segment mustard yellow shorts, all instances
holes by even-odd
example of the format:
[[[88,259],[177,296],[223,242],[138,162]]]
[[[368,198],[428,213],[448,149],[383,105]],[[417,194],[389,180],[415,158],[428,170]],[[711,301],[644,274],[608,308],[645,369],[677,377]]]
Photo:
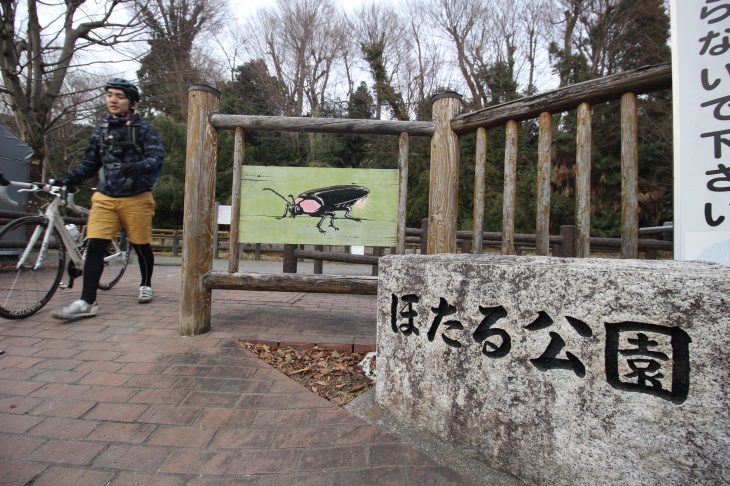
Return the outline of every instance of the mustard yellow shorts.
[[[129,241],[135,244],[145,244],[151,242],[152,230],[152,220],[155,209],[155,203],[151,192],[146,192],[130,197],[112,198],[96,191],[92,196],[90,213],[88,219],[86,238],[113,239],[122,226],[126,229]]]

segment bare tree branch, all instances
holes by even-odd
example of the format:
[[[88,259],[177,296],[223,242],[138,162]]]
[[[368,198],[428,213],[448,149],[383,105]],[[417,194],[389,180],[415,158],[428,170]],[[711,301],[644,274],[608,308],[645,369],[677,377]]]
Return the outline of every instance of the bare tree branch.
[[[118,7],[128,0],[109,0],[97,11],[90,7],[88,11],[82,11],[83,0],[70,0],[47,3],[36,0],[27,0],[22,4],[14,0],[0,0],[2,19],[0,26],[0,67],[2,71],[2,85],[0,89],[8,98],[22,139],[34,149],[34,163],[32,176],[39,177],[47,160],[48,149],[47,135],[56,129],[56,123],[67,123],[65,116],[75,113],[82,113],[66,107],[59,109],[70,70],[80,68],[83,64],[73,65],[89,46],[109,46],[131,41],[139,34],[138,23],[133,19],[123,19],[123,12]],[[17,9],[19,5],[26,9],[25,16],[19,15]],[[41,23],[40,11],[42,7],[45,20],[49,19],[46,24]],[[76,103],[84,103],[84,99],[76,99]]]

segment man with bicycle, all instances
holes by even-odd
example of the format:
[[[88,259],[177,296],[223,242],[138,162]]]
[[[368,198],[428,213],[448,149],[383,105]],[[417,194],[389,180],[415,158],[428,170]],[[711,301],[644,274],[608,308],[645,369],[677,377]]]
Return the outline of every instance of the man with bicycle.
[[[104,268],[104,260],[109,242],[123,226],[138,256],[141,275],[141,285],[137,302],[147,303],[152,301],[153,295],[151,280],[154,264],[154,255],[150,245],[155,204],[151,191],[160,173],[164,159],[163,146],[155,127],[135,113],[140,97],[138,88],[127,80],[113,77],[104,86],[106,107],[109,113],[102,124],[95,128],[81,161],[70,173],[49,182],[58,186],[75,186],[98,173],[97,191],[92,196],[86,236],[88,242],[86,259],[83,271],[83,287],[80,299],[52,313],[53,317],[61,319],[71,319],[96,316],[98,309],[96,293]]]

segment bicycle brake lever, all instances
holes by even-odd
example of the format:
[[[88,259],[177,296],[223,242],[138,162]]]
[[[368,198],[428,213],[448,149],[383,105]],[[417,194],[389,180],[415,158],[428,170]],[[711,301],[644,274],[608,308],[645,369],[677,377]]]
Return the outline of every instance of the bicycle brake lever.
[[[60,193],[62,189],[62,187],[57,186],[49,185],[50,187],[48,190],[48,192],[54,195],[60,195]]]

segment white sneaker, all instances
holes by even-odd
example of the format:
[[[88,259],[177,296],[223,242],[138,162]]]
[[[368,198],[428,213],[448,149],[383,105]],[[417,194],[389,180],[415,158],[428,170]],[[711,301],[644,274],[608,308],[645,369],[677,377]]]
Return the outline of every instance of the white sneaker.
[[[89,304],[83,300],[78,300],[60,309],[53,311],[52,316],[59,319],[72,319],[97,316],[98,306],[95,301],[93,304]]]
[[[153,300],[154,292],[150,286],[141,286],[139,290],[138,303],[148,303]]]

